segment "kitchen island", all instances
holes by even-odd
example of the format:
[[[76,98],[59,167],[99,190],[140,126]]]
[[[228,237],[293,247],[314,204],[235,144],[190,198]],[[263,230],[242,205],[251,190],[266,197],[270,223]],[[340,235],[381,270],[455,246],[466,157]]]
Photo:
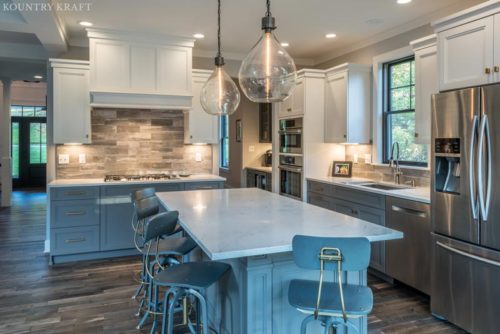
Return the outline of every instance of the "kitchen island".
[[[319,272],[300,269],[293,264],[291,243],[294,235],[300,234],[318,236],[345,237],[366,237],[372,242],[399,239],[403,237],[402,233],[302,202],[254,188],[166,193],[159,193],[158,197],[167,210],[178,210],[180,214],[180,223],[185,230],[197,243],[202,251],[200,255],[202,259],[224,261],[232,265],[232,273],[208,292],[210,318],[216,328],[222,326],[220,333],[231,333],[252,334],[261,333],[288,334],[299,333],[301,321],[305,316],[290,306],[287,299],[289,281],[294,278],[301,278],[318,280]],[[353,284],[367,285],[367,272],[353,272],[347,274],[346,281]],[[361,333],[367,333],[367,318],[362,318],[355,322]],[[320,332],[321,328],[317,322],[309,326],[310,333]]]

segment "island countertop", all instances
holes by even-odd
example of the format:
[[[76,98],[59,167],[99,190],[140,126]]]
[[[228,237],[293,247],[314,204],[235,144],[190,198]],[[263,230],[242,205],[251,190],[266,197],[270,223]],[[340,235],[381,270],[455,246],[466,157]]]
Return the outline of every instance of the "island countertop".
[[[403,238],[403,233],[355,218],[262,190],[255,188],[244,188],[242,189],[229,189],[169,192],[157,193],[160,202],[169,210],[178,210],[180,214],[180,224],[202,249],[211,260],[222,260],[287,252],[292,250],[292,238],[298,234],[318,236],[345,237],[367,237],[371,242]]]

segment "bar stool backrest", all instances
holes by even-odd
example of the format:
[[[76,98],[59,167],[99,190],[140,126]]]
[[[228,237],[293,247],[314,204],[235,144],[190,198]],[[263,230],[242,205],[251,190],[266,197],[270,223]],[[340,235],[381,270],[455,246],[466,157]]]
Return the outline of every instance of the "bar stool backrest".
[[[149,188],[145,188],[134,191],[131,195],[132,202],[133,202],[146,198],[155,196],[155,188],[151,187],[147,187]]]
[[[159,204],[158,200],[155,195],[154,197],[150,197],[141,199],[135,202],[134,203],[136,214],[137,221],[138,220],[142,220],[144,219],[152,216],[159,213]]]
[[[300,235],[296,235],[293,239],[292,244],[293,257],[297,266],[304,269],[319,270],[321,269],[320,255],[323,249],[339,249],[342,258],[341,265],[341,271],[359,271],[367,269],[370,259],[370,242],[365,238],[343,238],[317,237]],[[337,271],[338,261],[325,261],[324,266],[324,270],[332,270]]]
[[[178,221],[179,213],[178,211],[170,211],[168,212],[164,212],[153,217],[146,226],[145,231],[144,238],[144,242],[147,243],[155,239],[172,234],[173,230],[174,231]]]

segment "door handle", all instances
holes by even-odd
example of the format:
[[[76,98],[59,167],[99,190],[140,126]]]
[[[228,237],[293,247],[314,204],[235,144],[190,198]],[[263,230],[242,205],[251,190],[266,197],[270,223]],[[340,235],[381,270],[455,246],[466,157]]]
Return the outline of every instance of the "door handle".
[[[392,211],[402,213],[413,215],[423,218],[425,218],[427,217],[427,213],[423,211],[407,208],[400,207],[396,205],[392,205]]]
[[[65,193],[67,194],[65,195],[72,196],[78,196],[83,195],[86,193],[82,191],[69,191]]]
[[[446,245],[438,241],[437,240],[436,244],[441,247],[449,251],[478,261],[500,267],[500,262],[488,259],[468,253],[464,251],[460,250],[448,245]]]
[[[469,165],[471,169],[469,173],[469,195],[470,203],[472,210],[473,219],[478,219],[478,205],[474,191],[475,179],[474,180],[475,172],[475,168],[474,159],[475,149],[474,151],[478,121],[478,117],[477,115],[473,117],[473,125],[471,133],[469,153]]]
[[[65,243],[77,243],[86,241],[86,238],[85,237],[81,237],[82,238],[69,239],[67,239],[66,238]]]
[[[491,70],[488,66],[487,69],[486,67],[484,71],[485,73],[486,74],[488,75],[491,74]]]
[[[491,164],[491,146],[490,137],[488,116],[484,115],[480,125],[478,145],[478,175],[479,179],[478,183],[479,201],[482,219],[486,222],[488,218],[491,196],[491,179],[492,175]],[[486,196],[485,193],[484,186],[483,163],[483,148],[485,140],[486,136],[487,164],[487,175]]]
[[[86,213],[87,212],[83,210],[81,211],[74,211],[66,212],[65,214],[68,216],[76,216],[85,215]]]

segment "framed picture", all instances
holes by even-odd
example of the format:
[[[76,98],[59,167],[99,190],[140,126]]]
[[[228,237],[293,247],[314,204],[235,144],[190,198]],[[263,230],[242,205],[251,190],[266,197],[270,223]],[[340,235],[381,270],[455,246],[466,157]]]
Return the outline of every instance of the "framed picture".
[[[334,161],[333,164],[332,172],[332,176],[337,177],[352,177],[352,162],[350,161]]]
[[[242,140],[242,123],[240,119],[239,119],[237,120],[236,121],[236,142],[241,142]]]

